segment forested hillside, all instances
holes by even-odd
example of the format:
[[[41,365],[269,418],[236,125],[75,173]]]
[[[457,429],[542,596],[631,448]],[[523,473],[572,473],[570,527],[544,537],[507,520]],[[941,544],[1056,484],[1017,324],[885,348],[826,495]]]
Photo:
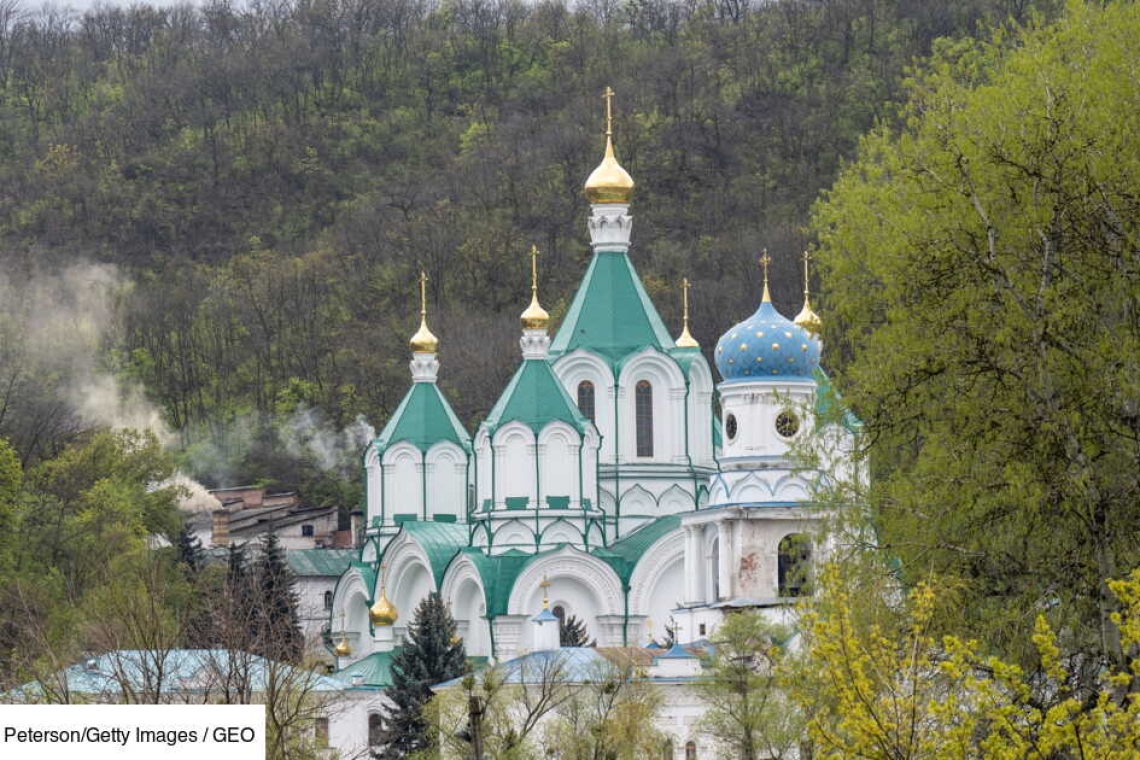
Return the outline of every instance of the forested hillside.
[[[428,271],[431,322],[442,343],[442,382],[464,421],[474,425],[494,400],[517,359],[517,314],[526,303],[526,250],[539,245],[542,299],[558,320],[588,262],[582,182],[601,156],[602,88],[615,88],[618,157],[637,181],[634,260],[664,318],[679,328],[680,278],[693,280],[694,333],[704,347],[756,304],[759,248],[772,250],[776,303],[789,315],[799,308],[798,252],[809,242],[805,228],[811,205],[877,120],[895,120],[906,72],[941,37],[967,36],[1055,11],[1056,3],[1025,0],[771,0],[564,2],[353,0],[211,3],[165,9],[108,7],[78,15],[0,0],[0,250],[5,278],[0,329],[0,436],[10,438],[26,464],[51,455],[89,423],[151,403],[192,473],[206,481],[265,479],[306,487],[315,499],[351,500],[356,438],[340,432],[358,420],[380,425],[408,384],[406,339],[414,329],[415,272]]]

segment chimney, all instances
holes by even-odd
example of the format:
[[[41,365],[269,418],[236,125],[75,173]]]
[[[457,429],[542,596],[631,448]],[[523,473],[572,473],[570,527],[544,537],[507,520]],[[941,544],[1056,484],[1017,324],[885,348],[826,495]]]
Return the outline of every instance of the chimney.
[[[229,537],[228,532],[230,515],[228,509],[219,509],[212,512],[212,544],[215,546],[229,546]]]
[[[350,539],[352,542],[351,547],[358,547],[362,545],[365,528],[365,518],[363,510],[356,509],[351,511],[349,516],[351,533]]]

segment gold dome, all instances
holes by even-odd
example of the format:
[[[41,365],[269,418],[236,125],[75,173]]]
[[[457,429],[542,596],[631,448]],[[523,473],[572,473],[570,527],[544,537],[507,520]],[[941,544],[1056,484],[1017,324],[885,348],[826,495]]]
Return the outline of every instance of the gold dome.
[[[428,327],[426,321],[426,273],[421,271],[420,279],[421,323],[418,330],[409,341],[410,346],[413,353],[436,353],[438,348],[438,340]]]
[[[603,160],[588,178],[585,184],[585,194],[590,204],[629,204],[634,187],[634,182],[631,177],[615,158],[612,141],[612,100],[614,93],[608,86],[603,95],[606,102],[606,146]]]
[[[419,329],[412,337],[409,342],[411,348],[414,353],[436,353],[438,348],[438,339],[428,328],[426,322],[426,317],[421,316],[421,323]]]
[[[537,294],[537,260],[538,250],[536,246],[532,246],[531,252],[532,276],[532,298],[528,307],[521,315],[521,321],[524,329],[546,329],[549,322],[549,315],[540,305]]]
[[[611,136],[607,135],[605,154],[602,161],[589,176],[585,184],[585,195],[590,204],[629,204],[635,184],[628,172],[615,159]]]
[[[805,300],[804,306],[794,319],[794,323],[798,326],[806,330],[814,336],[817,337],[821,334],[822,324],[820,317],[813,311],[808,300]]]
[[[386,596],[383,587],[381,587],[379,596],[371,607],[369,611],[371,621],[374,626],[392,626],[399,616],[398,611]]]
[[[347,657],[351,655],[352,651],[343,633],[342,634],[340,640],[334,647],[333,652],[336,657]]]

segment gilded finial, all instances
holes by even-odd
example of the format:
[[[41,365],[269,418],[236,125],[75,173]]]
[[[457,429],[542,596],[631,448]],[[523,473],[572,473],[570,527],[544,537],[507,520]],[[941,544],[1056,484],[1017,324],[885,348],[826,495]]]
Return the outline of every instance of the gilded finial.
[[[539,584],[543,591],[543,610],[549,609],[548,589],[551,584],[545,574],[542,580]]]
[[[384,579],[385,580],[386,563],[381,563],[377,580],[378,592],[375,600],[369,611],[371,621],[374,626],[391,626],[398,619],[399,614],[397,609],[386,596]]]
[[[759,260],[763,270],[763,286],[762,303],[771,303],[771,299],[769,289],[769,267],[771,259],[765,247]]]
[[[690,283],[688,279],[684,278],[682,282],[683,292],[683,329],[682,333],[676,340],[675,345],[680,348],[699,348],[699,344],[692,336],[689,329],[689,295]]]
[[[421,270],[419,281],[420,289],[420,309],[421,323],[419,329],[412,337],[410,341],[411,350],[415,353],[436,353],[438,348],[438,340],[428,328],[426,321],[426,286],[427,278],[426,273]]]
[[[528,307],[521,315],[522,324],[524,329],[546,329],[549,321],[549,315],[539,304],[537,293],[537,259],[539,252],[536,246],[532,245],[530,253],[531,257],[532,291],[532,298]]]
[[[804,268],[804,306],[794,320],[795,324],[806,330],[814,336],[818,337],[821,333],[822,323],[820,318],[810,306],[810,279],[809,264],[811,257],[810,251],[805,250],[802,257]]]
[[[339,658],[351,656],[352,650],[348,643],[344,629],[345,614],[342,610],[341,615],[341,634],[340,639],[333,649],[334,655]]]
[[[606,108],[606,141],[604,158],[591,174],[585,184],[585,193],[588,201],[592,204],[628,204],[634,188],[634,182],[628,173],[620,165],[615,158],[612,139],[613,131],[612,101],[615,92],[607,86],[603,94]]]

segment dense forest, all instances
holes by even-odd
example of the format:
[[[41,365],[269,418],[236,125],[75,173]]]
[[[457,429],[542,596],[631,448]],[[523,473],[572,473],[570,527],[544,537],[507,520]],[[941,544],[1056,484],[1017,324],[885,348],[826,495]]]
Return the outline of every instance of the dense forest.
[[[981,35],[1056,13],[1058,2],[995,0],[932,3],[919,0],[586,0],[579,4],[501,0],[318,0],[97,8],[83,14],[0,0],[0,311],[0,435],[11,440],[25,466],[52,456],[93,422],[151,427],[179,450],[183,468],[208,484],[255,479],[303,488],[312,499],[355,502],[355,463],[361,436],[383,421],[408,385],[406,340],[414,328],[415,274],[427,270],[431,321],[442,342],[442,382],[464,421],[474,426],[493,402],[516,361],[517,314],[526,301],[526,250],[539,245],[541,295],[557,320],[588,263],[582,181],[601,157],[602,88],[615,88],[618,156],[638,182],[634,260],[663,317],[678,326],[681,277],[693,281],[693,332],[704,347],[756,304],[758,250],[772,251],[775,299],[786,314],[798,311],[801,283],[796,256],[811,240],[806,226],[812,204],[874,124],[897,120],[907,75],[940,39]]]

